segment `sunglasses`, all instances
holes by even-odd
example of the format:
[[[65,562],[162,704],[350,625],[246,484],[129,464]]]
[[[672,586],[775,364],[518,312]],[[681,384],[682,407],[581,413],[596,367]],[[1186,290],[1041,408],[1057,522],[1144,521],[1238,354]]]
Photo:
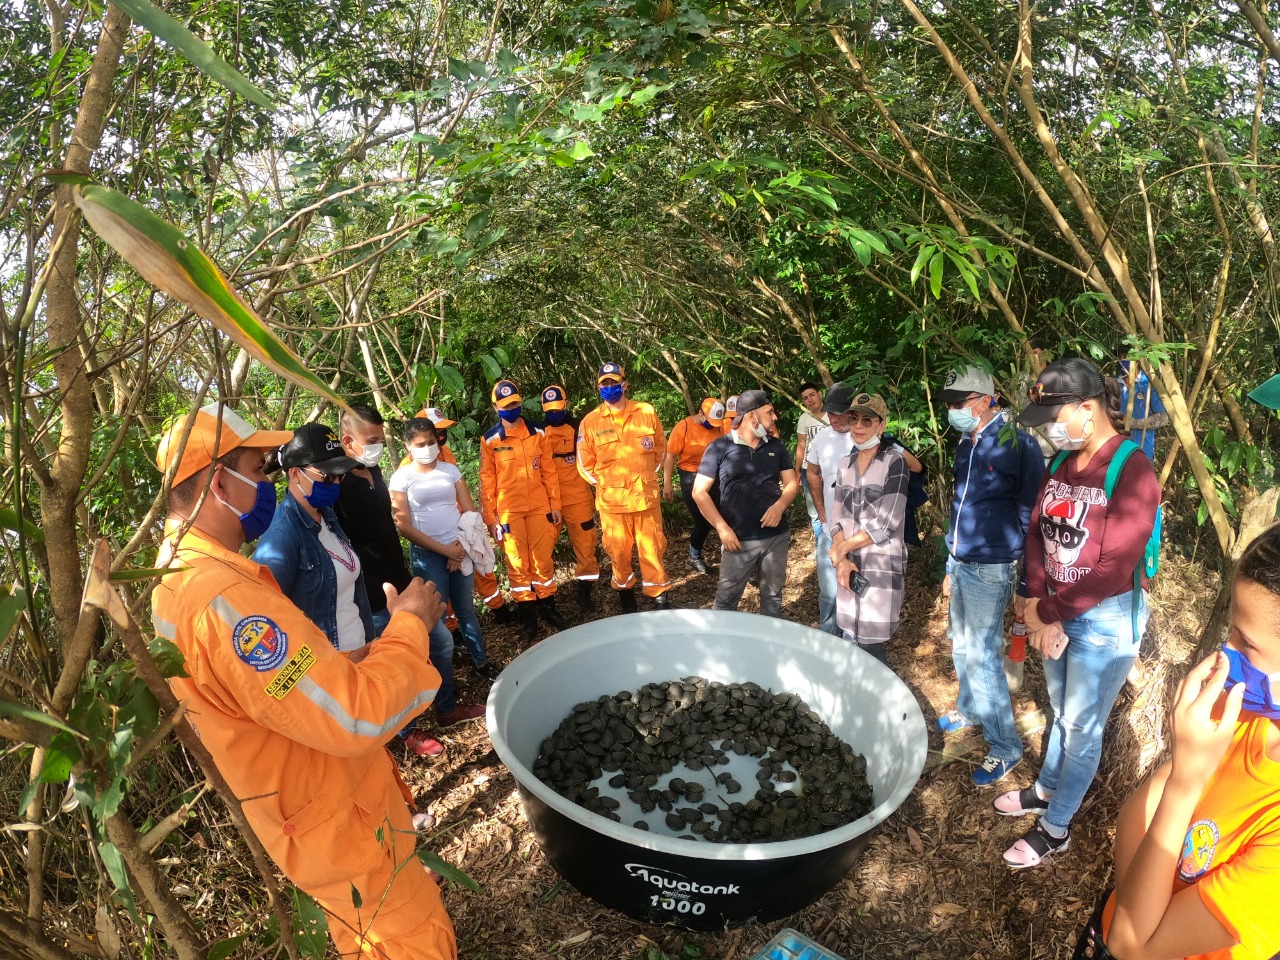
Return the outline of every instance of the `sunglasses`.
[[[303,472],[313,479],[317,482],[328,483],[339,483],[342,479],[342,475],[338,474],[330,474],[324,473],[317,468],[309,467],[303,467]],[[309,470],[314,470],[319,476],[318,480],[312,476]]]
[[[962,409],[982,395],[973,394],[966,397],[962,400],[953,402],[949,402],[945,405],[950,409]]]
[[[1083,402],[1083,398],[1076,394],[1070,393],[1060,393],[1046,391],[1041,383],[1037,382],[1030,387],[1027,392],[1028,397],[1033,404],[1041,405],[1052,404],[1059,404],[1067,402]]]
[[[861,415],[855,415],[849,414],[848,418],[851,426],[863,426],[861,427],[873,426],[880,421],[880,417]]]

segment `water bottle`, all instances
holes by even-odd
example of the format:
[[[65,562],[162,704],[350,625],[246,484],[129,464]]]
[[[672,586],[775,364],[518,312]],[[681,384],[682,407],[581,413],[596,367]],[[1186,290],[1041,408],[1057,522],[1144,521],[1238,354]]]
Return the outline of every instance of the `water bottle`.
[[[1026,653],[1027,629],[1023,616],[1015,616],[1010,633],[1009,642],[1004,664],[1004,670],[1009,689],[1011,693],[1019,690],[1022,685]]]

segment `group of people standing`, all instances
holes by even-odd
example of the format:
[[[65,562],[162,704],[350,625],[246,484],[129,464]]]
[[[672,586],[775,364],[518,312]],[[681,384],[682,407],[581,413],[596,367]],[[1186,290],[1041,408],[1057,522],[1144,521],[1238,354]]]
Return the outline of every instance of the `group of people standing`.
[[[200,409],[168,428],[156,458],[171,487],[159,566],[172,568],[152,597],[155,633],[182,651],[185,670],[170,681],[265,848],[288,877],[323,906],[339,952],[419,960],[456,960],[456,939],[435,882],[415,856],[414,801],[384,745],[400,733],[414,752],[431,755],[442,746],[410,725],[431,705],[441,727],[480,717],[484,708],[458,702],[453,679],[453,637],[443,620],[447,597],[477,675],[494,676],[475,613],[474,592],[499,609],[492,542],[503,547],[522,633],[540,617],[559,626],[550,548],[563,525],[573,542],[580,604],[587,610],[596,578],[593,500],[621,611],[637,610],[632,550],[638,552],[641,590],[659,610],[670,605],[659,497],[674,498],[673,466],[705,526],[689,548],[694,569],[711,528],[723,543],[716,607],[735,608],[753,570],[759,578],[762,612],[778,615],[788,536],[784,515],[801,488],[768,395],[752,389],[722,405],[712,398],[668,440],[652,406],[627,399],[625,372],[612,362],[598,371],[600,405],[575,425],[558,384],[541,392],[546,424],[525,422],[516,384],[499,380],[490,395],[500,422],[482,438],[480,510],[443,442],[450,422],[431,408],[405,425],[406,462],[384,480],[385,426],[375,409],[344,409],[337,432],[314,422],[292,431],[258,431],[219,402]],[[1146,617],[1145,574],[1140,564],[1160,495],[1150,463],[1120,434],[1116,388],[1085,360],[1064,360],[1044,368],[1018,421],[1042,429],[1057,452],[1047,469],[1034,437],[1010,423],[988,374],[971,367],[950,376],[942,394],[961,439],[948,544],[951,629],[961,697],[939,724],[947,731],[980,724],[991,752],[972,777],[979,787],[995,784],[1023,757],[998,661],[1005,610],[1013,593],[1034,647],[1042,652],[1054,719],[1040,772],[1033,785],[995,798],[999,814],[1038,816],[1037,825],[1004,855],[1011,867],[1030,867],[1068,846],[1068,827],[1097,768],[1105,718],[1134,658]],[[1266,901],[1280,848],[1280,704],[1270,686],[1280,667],[1280,527],[1272,527],[1242,558],[1233,597],[1231,645],[1187,677],[1175,710],[1174,755],[1124,809],[1117,832],[1117,885],[1090,922],[1087,956],[1105,957],[1106,941],[1129,955],[1178,955],[1178,943],[1213,957],[1268,956],[1231,946],[1276,943],[1277,922]],[[884,399],[837,384],[805,405],[828,422],[805,438],[804,457],[835,628],[882,660],[900,610],[914,457],[884,435]],[[1252,395],[1280,407],[1280,377]],[[288,487],[279,505],[272,475],[282,473]]]

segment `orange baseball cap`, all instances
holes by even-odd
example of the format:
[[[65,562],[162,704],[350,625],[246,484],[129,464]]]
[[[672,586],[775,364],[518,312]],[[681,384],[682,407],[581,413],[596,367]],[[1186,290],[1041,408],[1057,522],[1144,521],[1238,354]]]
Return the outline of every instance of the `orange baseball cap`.
[[[427,407],[419,412],[419,417],[425,418],[432,422],[435,427],[439,429],[447,429],[452,426],[456,425],[456,421],[447,417],[441,409],[437,407]]]
[[[242,447],[263,448],[275,448],[289,441],[294,433],[289,430],[260,430],[252,426],[223,404],[215,402],[200,409],[197,413],[172,481],[176,485],[191,477],[225,454]],[[178,418],[166,430],[159,443],[156,464],[162,473],[167,472],[177,454],[182,435],[185,418]]]
[[[702,402],[701,407],[701,411],[705,419],[711,424],[715,426],[722,426],[727,413],[725,405],[718,400],[711,398],[705,398]]]
[[[567,409],[567,396],[563,387],[555,383],[546,387],[541,393],[541,403],[544,411],[554,411]]]

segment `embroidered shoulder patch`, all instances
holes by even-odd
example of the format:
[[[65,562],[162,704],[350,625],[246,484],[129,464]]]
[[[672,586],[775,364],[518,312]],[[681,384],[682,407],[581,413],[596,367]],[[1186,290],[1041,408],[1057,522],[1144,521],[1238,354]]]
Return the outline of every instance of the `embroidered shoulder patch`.
[[[266,693],[278,700],[283,700],[317,661],[309,645],[304,644],[298,650],[284,665],[272,681],[265,689]]]
[[[1178,872],[1180,879],[1188,883],[1193,882],[1208,872],[1212,865],[1217,843],[1220,838],[1219,829],[1214,821],[1207,819],[1194,822],[1187,831],[1179,863]]]
[[[275,669],[283,662],[287,653],[287,636],[272,619],[261,615],[250,615],[240,620],[233,629],[232,639],[234,650],[241,660],[260,672]]]
[[[640,440],[641,447],[646,450],[652,450],[654,447],[654,439],[650,436],[642,436]]]

